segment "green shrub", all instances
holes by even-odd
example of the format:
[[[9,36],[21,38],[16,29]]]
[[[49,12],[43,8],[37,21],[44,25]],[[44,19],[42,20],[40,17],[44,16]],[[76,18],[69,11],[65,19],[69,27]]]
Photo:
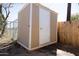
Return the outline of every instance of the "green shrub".
[[[71,21],[78,20],[79,20],[79,14],[76,14],[71,16]]]

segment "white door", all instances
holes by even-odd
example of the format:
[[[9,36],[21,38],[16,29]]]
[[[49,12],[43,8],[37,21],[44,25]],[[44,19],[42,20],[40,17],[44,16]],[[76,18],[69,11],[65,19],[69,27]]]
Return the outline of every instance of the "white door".
[[[39,44],[43,44],[49,42],[50,42],[50,12],[48,10],[41,8],[39,10]]]

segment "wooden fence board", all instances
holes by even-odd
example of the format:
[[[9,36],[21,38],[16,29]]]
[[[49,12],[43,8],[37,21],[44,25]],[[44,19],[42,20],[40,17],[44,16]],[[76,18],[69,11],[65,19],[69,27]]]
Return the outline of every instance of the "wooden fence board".
[[[75,47],[79,47],[79,21],[72,21],[71,24],[68,22],[60,22],[58,23],[58,27],[59,39],[60,39],[59,42],[63,44],[71,45]]]

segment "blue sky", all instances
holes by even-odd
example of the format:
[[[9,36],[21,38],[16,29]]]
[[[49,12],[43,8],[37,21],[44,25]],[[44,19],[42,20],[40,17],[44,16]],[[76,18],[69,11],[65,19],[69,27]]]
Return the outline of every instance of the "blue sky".
[[[56,11],[58,14],[58,19],[56,20],[61,21],[66,21],[66,17],[67,11],[66,13],[67,9],[67,3],[40,3],[43,5],[54,11]],[[14,4],[15,5],[11,8],[11,12],[10,15],[8,19],[9,21],[13,21],[17,19],[18,19],[18,13],[22,8],[25,4],[19,3],[18,3]],[[74,14],[79,13],[79,5],[76,3],[72,3],[72,9],[71,14]]]

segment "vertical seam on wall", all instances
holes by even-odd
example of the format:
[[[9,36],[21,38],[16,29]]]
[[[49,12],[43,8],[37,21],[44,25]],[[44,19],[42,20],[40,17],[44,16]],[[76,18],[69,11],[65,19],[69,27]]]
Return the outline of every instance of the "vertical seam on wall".
[[[39,18],[38,17],[39,21],[39,34],[38,32],[39,36],[39,41],[38,39],[39,43],[39,47],[40,45],[40,6],[39,8],[39,12],[38,10],[39,14],[38,12]]]
[[[29,35],[29,49],[31,49],[31,39],[32,27],[32,4],[30,4],[30,15],[28,16],[30,16],[29,20],[30,18],[30,22],[29,25],[30,23],[30,27],[29,30],[30,28]]]
[[[51,24],[52,20],[52,17],[51,16],[52,12],[50,10],[50,42],[52,42],[52,22]]]
[[[49,42],[51,42],[51,31],[50,33],[51,30],[51,26],[50,28],[51,24],[51,17],[50,10],[48,10],[49,14]]]
[[[57,38],[57,13],[56,16],[56,43],[58,41]]]

